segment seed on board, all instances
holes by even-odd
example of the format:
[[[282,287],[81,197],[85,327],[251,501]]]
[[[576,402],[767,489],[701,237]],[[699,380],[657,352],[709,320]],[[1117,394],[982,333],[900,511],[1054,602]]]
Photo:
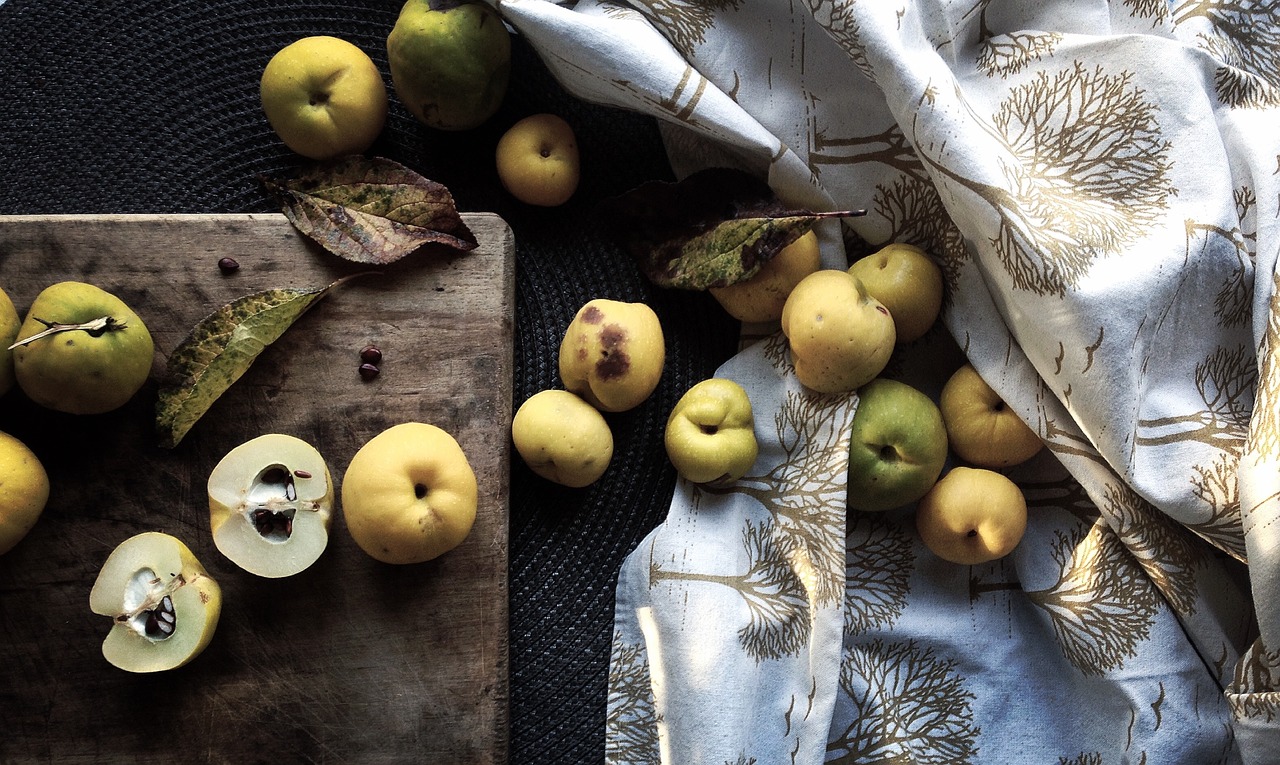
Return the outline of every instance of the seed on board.
[[[358,370],[362,379],[369,381],[377,377],[380,371],[379,367],[375,364],[366,362],[360,365]]]
[[[366,345],[360,352],[360,360],[364,363],[377,365],[382,361],[383,357],[382,351],[376,345]]]
[[[234,272],[239,269],[240,265],[234,258],[228,257],[223,257],[218,260],[217,264],[220,271],[224,274],[228,274]]]

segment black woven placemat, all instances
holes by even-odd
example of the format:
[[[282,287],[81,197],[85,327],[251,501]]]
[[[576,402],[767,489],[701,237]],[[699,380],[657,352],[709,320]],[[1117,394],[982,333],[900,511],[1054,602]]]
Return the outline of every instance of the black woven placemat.
[[[658,291],[647,284],[593,215],[595,203],[652,178],[669,179],[671,172],[651,119],[582,102],[563,92],[522,39],[515,39],[512,87],[500,113],[480,128],[462,133],[435,132],[417,124],[393,96],[387,130],[370,152],[395,159],[450,188],[461,211],[495,211],[511,224],[518,245],[514,407],[542,388],[559,387],[555,359],[562,333],[578,307],[592,297],[647,301],[658,313],[668,334],[667,364],[659,389],[648,402],[632,412],[608,416],[616,438],[615,462],[600,482],[584,490],[561,489],[532,475],[516,457],[512,461],[510,565],[511,763],[602,763],[607,675],[616,573],[623,558],[665,514],[675,480],[660,443],[666,414],[684,389],[708,375],[734,351],[737,329],[706,295]],[[274,212],[255,178],[260,173],[283,175],[301,164],[273,135],[259,108],[257,87],[262,68],[275,50],[305,35],[330,34],[350,40],[370,54],[390,84],[384,46],[401,2],[283,2],[268,0],[166,3],[6,0],[0,14],[0,213]],[[492,148],[502,131],[520,117],[543,110],[558,113],[574,125],[585,169],[579,192],[566,206],[549,210],[523,206],[503,194],[492,165]]]

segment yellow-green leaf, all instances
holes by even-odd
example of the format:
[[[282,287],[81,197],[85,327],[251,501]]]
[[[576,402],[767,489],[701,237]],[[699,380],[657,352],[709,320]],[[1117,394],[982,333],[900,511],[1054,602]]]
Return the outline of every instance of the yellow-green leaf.
[[[780,251],[808,232],[819,219],[863,216],[866,210],[816,211],[786,208],[765,182],[743,171],[730,168],[709,168],[694,173],[677,183],[651,181],[602,204],[599,212],[630,251],[644,275],[657,286],[694,290],[726,286],[749,279]]]
[[[263,350],[277,340],[313,305],[342,280],[317,288],[280,288],[254,293],[237,299],[223,306],[199,322],[168,358],[168,380],[159,390],[156,411],[156,429],[160,447],[174,448],[221,395],[245,373]]]

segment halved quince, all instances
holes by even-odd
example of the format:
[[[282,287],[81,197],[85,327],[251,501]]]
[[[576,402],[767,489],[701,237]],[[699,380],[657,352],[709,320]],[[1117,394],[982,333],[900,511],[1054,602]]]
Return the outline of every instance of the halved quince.
[[[114,622],[102,645],[103,656],[113,665],[128,672],[143,673],[169,670],[184,665],[203,651],[214,635],[221,609],[221,589],[182,541],[168,534],[157,532],[145,532],[129,538],[115,548],[102,567],[90,593],[90,607],[96,613],[111,617]]]
[[[327,547],[334,495],[330,472],[321,454],[306,441],[287,434],[265,434],[232,449],[215,467],[208,480],[208,492],[213,539],[218,550],[234,563],[249,572],[262,577],[275,578],[290,576],[303,571],[318,559]]]

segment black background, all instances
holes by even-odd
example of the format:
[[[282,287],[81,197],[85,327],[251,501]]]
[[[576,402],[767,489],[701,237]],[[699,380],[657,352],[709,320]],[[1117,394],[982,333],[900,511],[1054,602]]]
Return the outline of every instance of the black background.
[[[673,179],[654,121],[636,114],[582,102],[564,91],[520,36],[514,38],[511,86],[500,112],[478,129],[453,134],[417,124],[391,91],[384,44],[401,2],[179,2],[6,0],[0,10],[0,214],[275,212],[256,178],[260,174],[282,176],[307,163],[278,141],[260,110],[257,81],[273,52],[299,38],[320,33],[342,37],[364,49],[380,68],[392,96],[388,124],[369,154],[392,158],[449,187],[461,212],[497,212],[513,227],[517,249],[514,408],[540,389],[559,387],[555,357],[564,329],[579,306],[594,297],[647,302],[660,314],[667,337],[667,361],[660,387],[646,403],[631,412],[607,416],[616,439],[614,463],[598,483],[581,491],[558,487],[536,477],[514,456],[511,468],[510,609],[511,763],[586,763],[603,762],[607,672],[617,569],[626,555],[665,515],[676,478],[660,445],[666,414],[683,391],[709,374],[735,350],[737,327],[706,294],[659,291],[648,284],[594,215],[597,203],[651,179]],[[550,209],[525,206],[503,193],[493,167],[493,148],[504,129],[526,115],[547,111],[563,115],[576,131],[584,170],[578,193],[565,206]]]

